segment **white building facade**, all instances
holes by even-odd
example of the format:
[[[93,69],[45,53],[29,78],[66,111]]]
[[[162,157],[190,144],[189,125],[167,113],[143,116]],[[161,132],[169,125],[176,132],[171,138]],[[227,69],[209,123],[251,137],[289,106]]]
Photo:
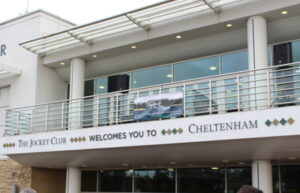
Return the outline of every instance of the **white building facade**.
[[[0,81],[8,97],[2,99],[5,112],[3,136],[0,140],[0,153],[30,167],[65,171],[65,188],[62,192],[70,193],[91,192],[189,192],[234,193],[245,183],[262,189],[266,193],[300,192],[300,148],[298,144],[300,123],[298,118],[300,99],[300,25],[299,0],[218,0],[175,0],[162,3],[84,25],[73,27],[61,20],[63,31],[52,33],[51,29],[44,29],[51,34],[45,36],[24,38],[15,45],[28,59],[21,58],[22,67],[10,58],[2,60],[12,51],[7,48],[0,61],[9,76]],[[52,180],[47,185],[56,186]]]

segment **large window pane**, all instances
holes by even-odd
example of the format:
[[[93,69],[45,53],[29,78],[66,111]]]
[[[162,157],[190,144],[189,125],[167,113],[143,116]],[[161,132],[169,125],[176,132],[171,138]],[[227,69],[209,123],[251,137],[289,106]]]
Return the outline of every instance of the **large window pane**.
[[[222,73],[229,73],[241,71],[248,70],[248,51],[246,50],[244,51],[243,51],[227,54],[222,55],[222,59],[221,57],[222,63]]]
[[[294,41],[296,42],[292,42],[292,61],[295,62],[299,62],[300,60],[300,41]]]
[[[280,166],[281,182],[281,193],[299,193],[300,191],[300,167],[299,165],[295,166],[289,165],[291,166]]]
[[[181,63],[174,64],[174,80],[177,81],[185,80],[190,79],[202,77],[215,75],[219,74],[219,58],[217,55],[216,57],[212,57],[194,60],[189,61]]]
[[[280,187],[279,178],[279,167],[281,166],[276,165],[272,167],[273,184],[273,193],[279,193],[279,185]]]
[[[97,78],[96,81],[96,94],[103,94],[108,92],[108,81],[107,77],[99,77],[101,78]]]
[[[171,169],[159,169],[155,170],[141,170],[135,171],[135,192],[154,192],[167,193],[171,193],[175,192],[175,172]]]
[[[252,179],[251,181],[252,176],[251,167],[238,167],[234,168],[227,168],[227,193],[235,193],[240,189],[242,185],[251,185],[252,183]]]
[[[206,168],[188,168],[184,169],[178,169],[178,192],[181,193],[224,193],[225,185],[224,169],[212,170],[214,169]]]
[[[154,68],[148,69],[132,72],[132,77],[131,82],[132,88],[136,88],[154,85],[160,84],[167,83],[172,81],[172,67],[171,65],[167,65],[165,66]]]
[[[81,179],[81,188],[82,192],[96,192],[97,190],[97,171],[82,171],[81,176],[82,174]]]
[[[133,171],[100,171],[99,174],[99,192],[132,192],[132,179]]]

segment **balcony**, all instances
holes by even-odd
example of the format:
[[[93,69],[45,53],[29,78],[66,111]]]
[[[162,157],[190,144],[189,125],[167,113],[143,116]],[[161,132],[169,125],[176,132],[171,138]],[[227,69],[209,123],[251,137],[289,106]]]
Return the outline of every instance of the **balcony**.
[[[86,128],[97,127],[122,124],[137,122],[134,115],[134,100],[138,97],[156,95],[166,93],[180,92],[183,93],[183,114],[178,118],[227,113],[268,109],[296,105],[300,105],[300,63],[293,63],[284,65],[256,70],[250,70],[241,72],[184,81],[168,84],[159,85],[137,89],[133,89],[126,91],[96,95],[78,99],[60,101],[28,107],[6,110],[5,135],[7,136],[29,134],[33,133]]]

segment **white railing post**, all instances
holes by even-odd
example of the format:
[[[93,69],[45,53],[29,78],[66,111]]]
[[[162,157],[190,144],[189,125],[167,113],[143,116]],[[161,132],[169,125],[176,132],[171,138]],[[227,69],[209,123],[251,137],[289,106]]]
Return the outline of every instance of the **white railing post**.
[[[20,119],[20,111],[18,111],[17,114],[17,132],[19,136],[20,134],[20,129],[19,125]]]
[[[186,83],[183,83],[183,116],[186,117]]]
[[[241,107],[240,102],[240,77],[238,74],[236,78],[237,90],[237,108],[239,112],[240,110],[240,105]]]
[[[64,100],[62,103],[61,116],[61,130],[64,130],[64,102],[65,104]]]
[[[118,124],[118,120],[119,116],[117,115],[119,115],[118,110],[119,112],[119,93],[117,93],[116,96],[116,100],[115,105],[116,103],[116,109],[115,107],[116,111],[115,114],[116,112],[115,119],[115,123]]]
[[[267,100],[268,108],[271,108],[272,103],[271,100],[271,86],[270,79],[271,81],[270,76],[271,75],[269,71],[267,71],[267,86],[266,84],[267,88],[267,98],[268,102]]]
[[[210,78],[209,83],[209,113],[212,114],[212,82]]]
[[[33,132],[33,119],[34,107],[31,112],[30,128],[32,134]]]
[[[95,115],[94,120],[94,126],[96,127],[98,126],[100,122],[99,121],[100,116],[99,115],[100,108],[99,107],[100,105],[99,100],[101,100],[97,97],[95,97],[94,100],[95,107],[93,115],[94,117]]]
[[[48,113],[49,109],[48,108],[48,104],[46,105],[46,109],[45,122],[45,131],[49,130],[48,129]]]

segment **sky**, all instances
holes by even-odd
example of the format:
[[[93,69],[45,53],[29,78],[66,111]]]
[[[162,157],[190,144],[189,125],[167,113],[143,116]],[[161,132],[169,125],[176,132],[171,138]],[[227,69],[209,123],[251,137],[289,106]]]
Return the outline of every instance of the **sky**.
[[[30,12],[38,9],[42,9],[74,23],[79,25],[91,22],[126,12],[163,1],[164,0],[0,0],[0,23],[15,17],[25,14],[27,9],[27,3],[28,1],[28,12]]]

